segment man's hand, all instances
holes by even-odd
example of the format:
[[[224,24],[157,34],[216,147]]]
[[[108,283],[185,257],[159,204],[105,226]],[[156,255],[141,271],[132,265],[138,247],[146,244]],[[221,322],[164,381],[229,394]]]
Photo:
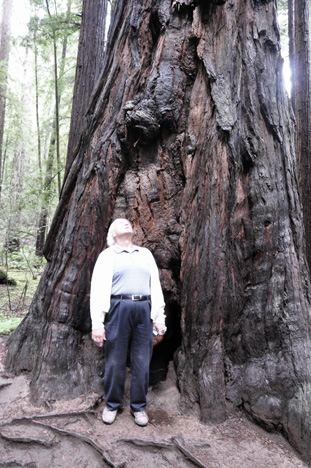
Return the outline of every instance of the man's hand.
[[[164,323],[154,323],[153,325],[153,329],[154,328],[159,332],[157,333],[161,336],[164,335],[167,329]]]
[[[152,328],[156,330],[158,334],[156,336],[154,333],[153,338],[153,345],[155,346],[162,342],[164,335],[166,331],[166,327],[165,324],[161,323],[154,323]]]
[[[92,339],[95,343],[97,346],[102,347],[103,345],[104,340],[106,340],[105,329],[106,328],[102,327],[94,330],[92,330]]]

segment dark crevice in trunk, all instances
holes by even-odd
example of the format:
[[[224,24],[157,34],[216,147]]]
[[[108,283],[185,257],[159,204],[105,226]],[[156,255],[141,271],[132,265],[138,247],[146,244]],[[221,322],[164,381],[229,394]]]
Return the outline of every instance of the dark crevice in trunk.
[[[176,351],[179,347],[182,339],[180,324],[181,312],[179,303],[174,302],[168,304],[166,308],[166,317],[167,332],[162,342],[154,347],[152,359],[150,367],[150,385],[154,386],[160,381],[165,381],[169,364],[173,360]]]

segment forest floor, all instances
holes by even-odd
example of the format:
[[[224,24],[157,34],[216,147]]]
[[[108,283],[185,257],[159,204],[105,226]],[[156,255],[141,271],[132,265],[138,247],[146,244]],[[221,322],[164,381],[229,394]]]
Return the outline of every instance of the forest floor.
[[[161,382],[148,391],[148,412],[150,420],[149,425],[143,428],[136,426],[129,410],[128,379],[123,411],[119,414],[114,424],[110,426],[103,424],[101,418],[104,402],[98,395],[88,395],[67,401],[49,402],[48,406],[37,406],[30,400],[28,376],[14,376],[7,373],[4,367],[7,336],[0,334],[0,467],[55,468],[100,468],[104,467],[151,468],[187,468],[191,467],[216,468],[298,468],[307,467],[287,443],[280,435],[268,433],[252,423],[239,412],[234,413],[226,422],[216,425],[205,425],[199,422],[198,414],[183,414],[179,407],[179,395],[176,385],[174,367],[170,365],[166,381]]]

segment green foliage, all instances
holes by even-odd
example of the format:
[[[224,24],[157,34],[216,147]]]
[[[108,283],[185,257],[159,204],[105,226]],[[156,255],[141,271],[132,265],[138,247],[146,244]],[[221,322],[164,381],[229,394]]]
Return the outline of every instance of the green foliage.
[[[64,37],[64,35],[69,35],[77,31],[79,31],[81,18],[77,13],[67,12],[62,12],[58,14],[51,15],[51,17],[45,17],[41,18],[38,16],[33,16],[29,24],[29,33],[35,34],[38,45],[46,46],[50,42],[55,32],[57,40],[62,40]]]
[[[13,317],[1,316],[0,314],[0,334],[4,334],[7,335],[11,333],[20,323],[22,320],[22,318],[20,317]]]
[[[0,284],[0,319],[3,324],[3,327],[7,327],[11,330],[13,326],[17,326],[21,320],[27,313],[44,267],[45,261],[29,253],[28,257],[22,254],[15,253],[9,255],[6,267],[0,265],[0,269],[6,269],[7,276],[15,281],[16,285],[14,286],[7,284]],[[0,331],[1,334],[5,331]]]
[[[8,62],[3,60],[1,60],[0,63],[0,86],[2,87],[6,84],[6,80],[7,72]]]
[[[39,217],[43,206],[48,208],[47,231],[58,202],[58,192],[57,181],[59,170],[62,180],[65,165],[71,110],[82,5],[82,0],[70,0],[71,12],[66,11],[69,3],[59,0],[50,1],[50,16],[47,10],[47,0],[30,0],[31,9],[28,34],[22,37],[15,37],[11,44],[8,77],[5,129],[3,144],[4,166],[3,179],[0,183],[0,248],[3,261],[6,241],[13,236],[17,236],[24,252],[34,250]],[[54,137],[55,113],[55,77],[54,54],[54,35],[56,40],[57,52],[57,67],[61,73],[58,77],[58,87],[60,96],[59,111],[60,160],[58,165],[55,160],[55,145],[50,144]],[[6,260],[10,268],[17,266],[24,259],[12,256]],[[0,87],[5,78],[5,67],[0,65]],[[67,46],[66,59],[61,56],[65,39]],[[36,263],[31,259],[30,264]]]
[[[286,10],[287,12],[288,4],[288,0],[277,0],[277,6],[278,10]]]

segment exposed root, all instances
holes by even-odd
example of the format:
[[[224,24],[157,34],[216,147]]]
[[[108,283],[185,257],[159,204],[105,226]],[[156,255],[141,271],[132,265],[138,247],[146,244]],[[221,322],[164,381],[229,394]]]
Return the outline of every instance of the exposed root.
[[[11,442],[19,443],[23,443],[38,444],[43,446],[49,448],[53,446],[55,442],[47,440],[29,437],[25,437],[13,436],[0,432],[0,437],[5,440]]]
[[[209,443],[205,442],[198,442],[190,444],[194,447],[205,448],[209,448],[212,446]]]
[[[0,468],[15,468],[19,467],[26,468],[37,468],[37,466],[34,462],[30,462],[25,464],[23,464],[15,460],[7,460],[9,461],[4,461],[0,462]]]
[[[179,438],[174,437],[171,439],[174,445],[185,457],[185,458],[189,460],[198,467],[201,468],[211,468],[209,467],[192,454],[189,451],[183,444]]]
[[[164,441],[160,442],[158,442],[151,440],[134,439],[130,439],[120,438],[122,439],[118,439],[114,442],[122,442],[132,444],[138,447],[143,447],[160,448],[158,449],[165,448],[171,449],[173,448],[173,444]]]
[[[13,383],[11,382],[7,382],[5,383],[1,383],[0,386],[0,390],[2,390],[2,389],[7,387],[11,385]],[[1,464],[0,466],[1,468]]]
[[[63,435],[75,438],[83,441],[91,446],[100,454],[103,459],[105,463],[113,468],[121,468],[126,466],[126,463],[124,462],[116,464],[113,462],[108,452],[103,449],[97,442],[90,438],[82,434],[71,431],[65,430],[52,425],[34,420],[32,422],[38,425],[49,428],[54,431]]]
[[[173,437],[170,442],[163,441],[157,442],[152,440],[134,439],[119,439],[115,442],[120,442],[129,443],[134,445],[138,447],[144,447],[144,448],[148,447],[162,449],[164,448],[173,450],[176,448],[186,459],[190,461],[196,466],[200,468],[210,468],[200,460],[191,453],[184,445],[184,440]]]
[[[31,421],[36,419],[40,419],[58,417],[62,417],[75,416],[89,414],[95,414],[95,411],[91,408],[89,408],[82,410],[75,411],[71,411],[60,413],[56,413],[56,412],[41,414],[36,414],[28,416],[23,416],[19,417],[0,423],[0,427],[13,424],[16,423],[26,421]]]
[[[26,423],[33,424],[51,429],[53,431],[65,436],[73,437],[82,441],[89,445],[99,453],[106,464],[113,468],[121,468],[126,466],[125,462],[115,464],[111,458],[110,454],[94,440],[82,434],[71,431],[46,423],[39,421],[39,419],[44,419],[58,417],[78,416],[81,415],[85,416],[90,424],[92,425],[92,423],[88,417],[89,414],[93,414],[96,412],[92,409],[94,406],[90,408],[76,411],[71,411],[60,413],[54,412],[43,414],[38,414],[19,417],[0,423],[0,427],[9,426],[18,423]],[[10,436],[1,432],[0,433],[0,437],[10,442],[23,443],[36,443],[44,446],[48,448],[53,446],[53,442],[48,441],[35,438],[31,438]],[[3,466],[11,466],[9,465],[0,465],[0,468]]]
[[[94,423],[90,418],[86,412],[83,416],[84,416],[84,417],[87,421],[91,427],[94,427]]]

